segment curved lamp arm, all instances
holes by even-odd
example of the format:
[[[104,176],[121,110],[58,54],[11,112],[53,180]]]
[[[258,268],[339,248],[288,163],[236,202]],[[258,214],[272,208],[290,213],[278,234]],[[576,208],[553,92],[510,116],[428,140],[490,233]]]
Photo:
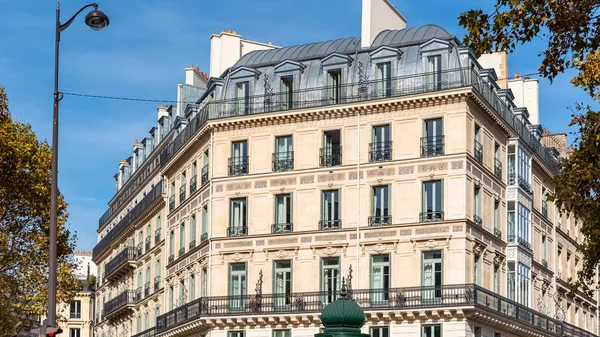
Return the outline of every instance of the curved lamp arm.
[[[98,4],[96,3],[93,3],[86,5],[83,7],[76,13],[67,21],[64,24],[60,24],[60,22],[57,22],[57,28],[58,32],[61,32],[68,28],[72,23],[77,16],[79,14],[85,9],[89,7],[94,7],[94,9],[98,9]]]

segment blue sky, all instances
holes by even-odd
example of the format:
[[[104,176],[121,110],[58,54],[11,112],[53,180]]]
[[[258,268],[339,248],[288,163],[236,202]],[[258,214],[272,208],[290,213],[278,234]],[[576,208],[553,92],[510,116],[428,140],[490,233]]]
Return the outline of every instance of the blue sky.
[[[226,29],[235,30],[245,38],[283,46],[360,35],[361,0],[252,0],[208,1],[98,0],[100,7],[111,19],[110,27],[100,32],[92,31],[83,22],[86,11],[61,35],[60,91],[100,95],[175,100],[176,84],[184,81],[184,68],[193,64],[208,73],[210,34]],[[61,101],[59,171],[59,186],[69,205],[69,224],[78,234],[78,249],[91,250],[95,244],[98,221],[114,192],[113,174],[117,171],[119,160],[130,156],[135,138],[142,139],[156,122],[156,103],[119,101],[67,96]],[[26,1],[0,0],[0,13],[4,14],[0,24],[3,48],[0,54],[0,83],[7,91],[13,116],[20,121],[30,123],[41,139],[51,139],[55,4],[51,1]],[[492,0],[428,0],[426,7],[422,1],[390,0],[408,20],[409,28],[435,22],[460,38],[465,34],[457,25],[460,11],[494,4]],[[572,73],[559,76],[552,85],[546,80],[540,80],[540,117],[542,124],[554,132],[566,131],[570,113],[566,108],[577,101],[589,102],[585,95],[570,84]],[[509,56],[509,74],[537,72],[540,60],[537,56],[544,46],[544,41],[535,40]],[[69,0],[61,4],[63,22],[88,2]]]

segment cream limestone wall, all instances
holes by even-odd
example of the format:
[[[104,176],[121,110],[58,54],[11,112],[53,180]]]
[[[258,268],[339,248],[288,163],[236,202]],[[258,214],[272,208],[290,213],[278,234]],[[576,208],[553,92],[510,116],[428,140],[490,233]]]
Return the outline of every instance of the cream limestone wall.
[[[91,292],[86,291],[77,293],[73,300],[76,301],[80,301],[81,305],[80,318],[70,318],[70,304],[61,304],[57,309],[59,320],[59,327],[63,329],[63,334],[70,337],[70,329],[80,329],[80,337],[93,337],[93,316],[94,310],[93,297]]]

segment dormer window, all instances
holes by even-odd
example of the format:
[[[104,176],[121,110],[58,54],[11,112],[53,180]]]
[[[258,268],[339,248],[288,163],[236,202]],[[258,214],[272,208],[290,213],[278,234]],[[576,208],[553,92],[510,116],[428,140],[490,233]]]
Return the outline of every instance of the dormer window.
[[[280,96],[281,110],[287,110],[293,108],[293,76],[286,76],[281,78],[280,83]]]
[[[236,116],[248,114],[249,102],[249,81],[240,82],[236,83],[235,100],[235,114]]]
[[[376,94],[378,98],[383,97],[391,97],[391,87],[392,89],[391,80],[391,62],[382,62],[376,64],[375,85],[376,90]]]
[[[328,71],[327,72],[327,88],[329,103],[332,104],[336,104],[340,103],[341,93],[341,69],[333,69]]]
[[[442,82],[441,55],[432,55],[427,57],[427,62],[426,66],[427,66],[426,72],[427,80],[427,86],[429,90],[442,90]]]

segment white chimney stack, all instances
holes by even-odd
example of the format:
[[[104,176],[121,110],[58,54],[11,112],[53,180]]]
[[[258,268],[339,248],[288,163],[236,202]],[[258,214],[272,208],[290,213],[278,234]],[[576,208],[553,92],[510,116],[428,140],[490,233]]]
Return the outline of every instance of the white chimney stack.
[[[394,30],[405,29],[407,21],[401,13],[387,0],[362,0],[362,16],[361,39],[361,48],[370,47],[377,35],[384,30]]]

